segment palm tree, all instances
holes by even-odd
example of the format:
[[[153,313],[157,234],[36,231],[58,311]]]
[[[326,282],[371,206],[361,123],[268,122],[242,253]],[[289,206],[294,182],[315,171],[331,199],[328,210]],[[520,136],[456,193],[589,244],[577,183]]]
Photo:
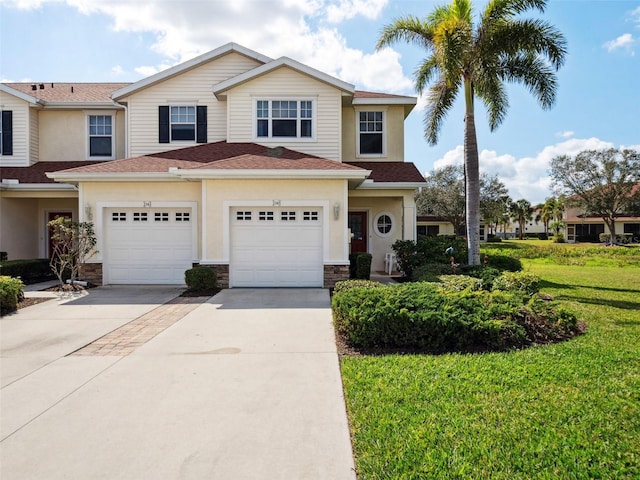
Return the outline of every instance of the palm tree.
[[[533,208],[530,203],[530,202],[524,199],[520,199],[510,204],[509,209],[511,216],[514,221],[518,222],[519,226],[519,239],[522,240],[526,229],[526,222],[533,218]]]
[[[480,263],[479,244],[480,211],[479,206],[479,165],[474,113],[475,97],[479,98],[486,105],[491,131],[500,125],[506,114],[508,102],[504,82],[515,82],[524,84],[546,110],[554,104],[557,86],[555,72],[564,62],[566,54],[566,40],[556,28],[540,19],[519,19],[518,15],[530,9],[545,10],[547,0],[490,0],[480,16],[478,24],[474,26],[471,0],[453,0],[451,4],[437,7],[423,20],[413,16],[403,17],[384,27],[377,44],[378,50],[400,40],[415,44],[427,51],[428,55],[415,72],[415,86],[420,95],[430,83],[428,102],[424,120],[426,140],[432,145],[437,143],[439,131],[445,116],[452,107],[459,92],[463,91],[465,103],[464,161],[465,173],[467,235],[469,247],[469,264],[476,265]]]

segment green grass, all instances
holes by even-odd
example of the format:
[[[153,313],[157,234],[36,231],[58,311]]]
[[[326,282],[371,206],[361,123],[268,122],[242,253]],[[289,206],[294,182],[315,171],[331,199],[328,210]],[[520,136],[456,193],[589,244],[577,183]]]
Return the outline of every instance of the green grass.
[[[526,269],[542,277],[542,291],[553,295],[574,310],[590,326],[587,334],[564,343],[506,353],[474,355],[347,357],[342,358],[342,369],[359,479],[640,479],[640,271],[632,254],[626,262],[619,258],[604,266],[583,252],[582,259],[598,266],[578,266],[550,261],[548,255],[523,260]]]

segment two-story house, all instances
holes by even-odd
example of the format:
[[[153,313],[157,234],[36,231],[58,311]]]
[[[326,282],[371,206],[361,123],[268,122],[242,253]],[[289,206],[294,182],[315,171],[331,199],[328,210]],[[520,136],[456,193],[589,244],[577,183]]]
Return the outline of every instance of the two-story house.
[[[99,284],[184,283],[184,271],[196,263],[215,269],[223,286],[300,286],[327,287],[348,276],[349,252],[365,251],[373,255],[373,270],[383,270],[385,255],[396,239],[414,239],[416,230],[415,190],[425,182],[413,163],[404,162],[404,120],[417,103],[414,97],[358,91],[350,84],[286,57],[272,59],[236,44],[229,44],[181,64],[131,84],[17,83],[1,85],[2,135],[0,204],[1,220],[0,248],[12,258],[47,257],[50,252],[47,221],[61,215],[93,223],[98,238],[97,253],[84,268],[84,278]]]

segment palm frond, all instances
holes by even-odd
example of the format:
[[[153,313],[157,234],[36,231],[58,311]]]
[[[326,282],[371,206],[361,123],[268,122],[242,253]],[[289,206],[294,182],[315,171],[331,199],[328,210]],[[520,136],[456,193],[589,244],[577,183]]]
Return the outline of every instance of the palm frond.
[[[543,109],[549,109],[554,103],[557,90],[557,81],[556,76],[547,63],[537,55],[530,53],[526,53],[518,55],[505,57],[501,65],[500,78],[507,81],[522,84],[528,88],[531,93],[535,96]]]
[[[431,25],[413,16],[408,16],[395,19],[391,24],[385,25],[378,39],[376,49],[380,49],[384,47],[400,41],[411,43],[428,50],[433,48],[433,30]]]
[[[482,75],[478,75],[479,79],[474,82],[475,94],[483,102],[487,109],[488,113],[489,126],[491,131],[495,130],[503,121],[506,115],[509,105],[508,96],[505,88],[499,77],[492,75]]]
[[[492,0],[487,5],[481,18],[481,23],[484,24],[492,23],[495,21],[503,19],[507,19],[531,9],[536,9],[542,13],[543,13],[546,7],[546,0]]]
[[[422,94],[424,90],[434,77],[442,74],[437,58],[432,54],[421,63],[414,73],[415,88],[419,94]]]
[[[459,78],[457,85],[450,86],[446,78],[441,77],[430,89],[427,99],[428,105],[425,111],[424,121],[425,129],[425,137],[431,145],[436,145],[440,128],[443,121],[454,102],[462,82]]]

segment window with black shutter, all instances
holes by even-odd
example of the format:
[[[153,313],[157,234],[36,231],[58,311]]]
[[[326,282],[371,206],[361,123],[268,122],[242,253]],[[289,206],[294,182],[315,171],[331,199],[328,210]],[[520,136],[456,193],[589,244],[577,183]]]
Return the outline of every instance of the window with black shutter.
[[[207,106],[179,105],[173,105],[171,106],[159,106],[159,143],[169,143],[179,141],[194,141],[198,143],[207,143]]]
[[[2,111],[0,117],[0,155],[13,155],[13,146],[12,123],[12,111]]]

